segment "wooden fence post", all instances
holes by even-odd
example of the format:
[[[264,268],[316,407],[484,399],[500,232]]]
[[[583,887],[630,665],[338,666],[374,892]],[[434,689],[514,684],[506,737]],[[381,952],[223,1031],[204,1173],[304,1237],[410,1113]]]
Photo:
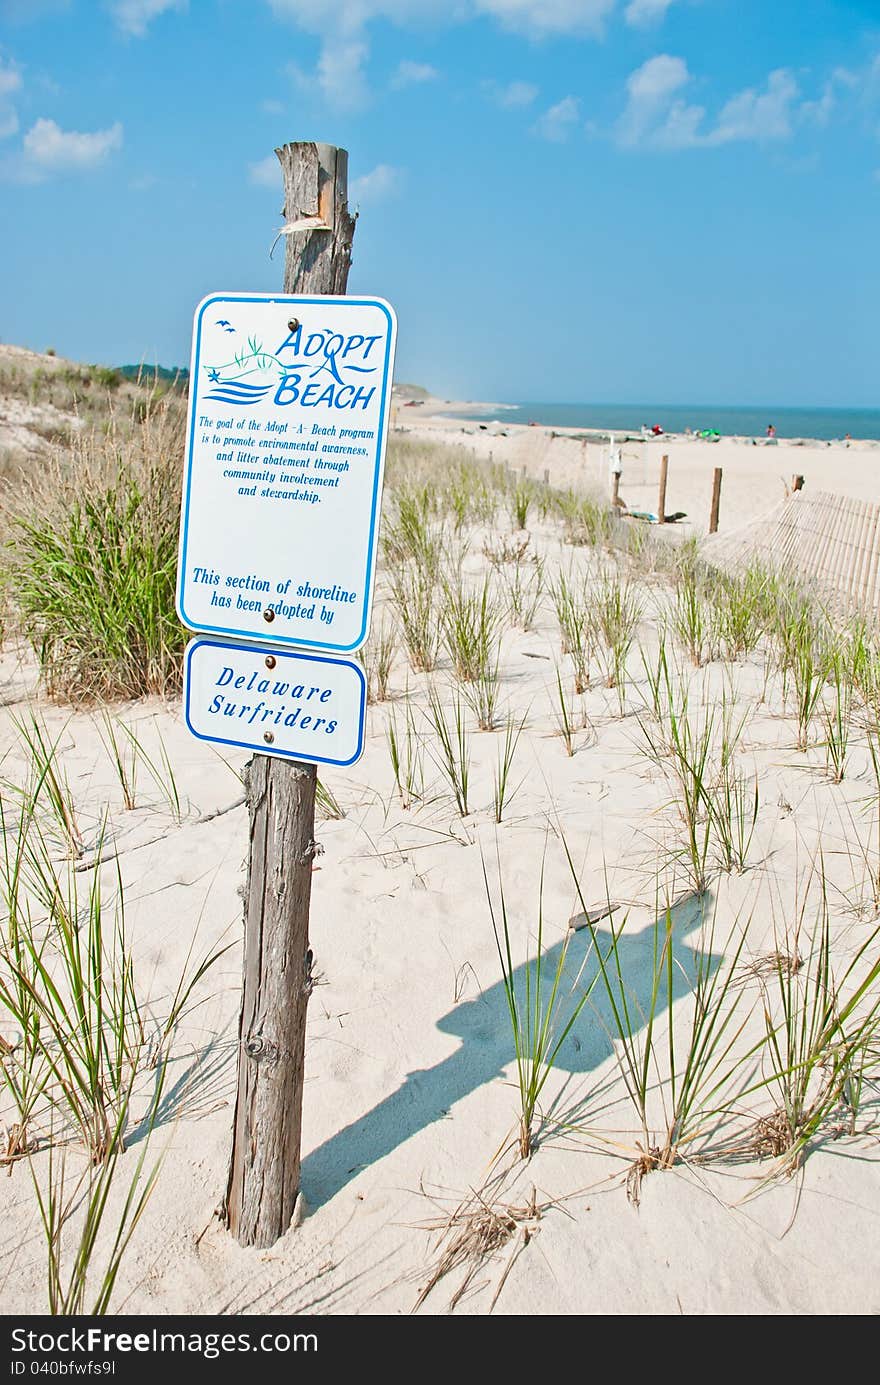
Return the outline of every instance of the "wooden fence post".
[[[709,530],[709,534],[717,532],[719,521],[720,500],[722,477],[722,468],[714,468],[713,483]]]
[[[274,1243],[290,1226],[299,1193],[301,1124],[307,1003],[312,988],[309,913],[314,838],[315,766],[257,755],[247,765],[244,778],[250,821],[250,852],[246,892],[244,968],[233,1141],[223,1213],[226,1225],[241,1244],[265,1247]],[[284,180],[286,257],[283,292],[293,295],[339,295],[346,290],[355,223],[347,207],[347,152],[325,144],[291,143],[277,150]]]
[[[668,467],[668,455],[664,454],[661,458],[657,519],[659,524],[665,524],[666,506],[666,498]]]
[[[795,474],[792,476],[791,489],[792,493],[802,490],[804,485],[804,476],[799,474]]]

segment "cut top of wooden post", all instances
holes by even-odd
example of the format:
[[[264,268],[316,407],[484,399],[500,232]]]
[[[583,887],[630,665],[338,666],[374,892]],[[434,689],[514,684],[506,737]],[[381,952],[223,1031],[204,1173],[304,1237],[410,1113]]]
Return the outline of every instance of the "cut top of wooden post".
[[[281,165],[284,185],[284,226],[281,232],[287,239],[284,292],[290,294],[345,294],[355,222],[349,212],[347,199],[348,155],[346,150],[322,143],[296,142],[286,144],[275,151]]]

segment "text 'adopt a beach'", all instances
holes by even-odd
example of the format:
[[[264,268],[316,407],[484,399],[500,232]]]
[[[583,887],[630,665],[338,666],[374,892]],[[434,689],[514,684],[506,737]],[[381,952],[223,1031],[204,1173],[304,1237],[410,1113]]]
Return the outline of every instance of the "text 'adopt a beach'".
[[[307,298],[225,294],[210,296],[198,306],[194,327],[189,424],[182,513],[177,610],[191,630],[319,650],[354,651],[366,640],[374,579],[383,466],[388,423],[396,325],[392,308],[381,299]]]

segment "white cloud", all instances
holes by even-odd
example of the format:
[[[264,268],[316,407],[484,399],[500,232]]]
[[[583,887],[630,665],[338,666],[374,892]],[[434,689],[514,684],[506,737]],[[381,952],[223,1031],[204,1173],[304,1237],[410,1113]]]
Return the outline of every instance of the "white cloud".
[[[618,141],[627,146],[644,146],[670,150],[723,145],[734,142],[769,142],[786,140],[791,136],[795,122],[801,117],[805,103],[798,104],[799,87],[788,69],[777,69],[769,74],[764,89],[747,88],[730,98],[723,106],[714,125],[706,125],[706,111],[703,106],[689,103],[682,97],[683,89],[694,81],[683,59],[662,53],[649,60],[630,75],[627,84],[627,104],[617,126]]]
[[[20,72],[14,63],[0,59],[0,96],[7,96],[21,88],[22,81]]]
[[[11,97],[21,88],[22,82],[20,71],[12,61],[8,62],[0,58],[0,138],[6,138],[16,133],[19,125],[17,113]]]
[[[762,142],[789,138],[792,132],[793,106],[799,94],[798,86],[791,73],[785,69],[778,69],[769,74],[765,91],[757,91],[753,88],[746,89],[729,100],[722,109],[717,126],[707,137],[709,143],[719,144],[741,140]]]
[[[544,112],[533,127],[535,133],[550,142],[564,142],[580,118],[580,104],[576,97],[567,96]]]
[[[495,20],[502,27],[535,39],[566,34],[601,36],[605,19],[615,7],[616,0],[458,0],[451,5],[448,0],[268,0],[269,7],[279,19],[290,21],[319,39],[321,46],[316,72],[308,74],[298,67],[290,69],[302,87],[322,93],[330,104],[353,108],[364,103],[368,94],[364,68],[369,53],[367,30],[371,22],[380,18],[398,26],[433,20],[442,25],[459,24],[480,16]],[[119,0],[119,3],[147,3],[151,0]]]
[[[824,84],[821,95],[818,99],[804,102],[801,107],[801,117],[824,128],[827,124],[838,105],[840,89],[853,90],[860,85],[859,76],[850,70],[839,66],[831,74]]]
[[[304,90],[320,93],[332,107],[343,110],[355,109],[365,104],[369,95],[363,68],[368,52],[367,43],[357,39],[350,39],[326,45],[321,50],[316,68],[313,73],[307,73],[292,63],[288,69],[299,87]]]
[[[401,60],[390,84],[395,88],[402,88],[414,85],[420,85],[435,80],[439,75],[436,69],[429,64],[406,60]]]
[[[728,144],[732,140],[788,140],[791,133],[791,118],[793,105],[798,96],[798,85],[787,68],[777,68],[766,80],[766,91],[756,91],[753,86],[729,99],[718,118],[718,126],[707,136],[711,144]]]
[[[354,207],[363,202],[382,202],[387,197],[391,197],[399,190],[403,175],[403,168],[393,168],[391,164],[378,164],[367,173],[362,173],[360,178],[354,178],[348,192],[349,203]]]
[[[665,54],[660,54],[646,61],[642,66],[631,73],[627,81],[627,104],[618,124],[618,137],[624,145],[637,145],[647,138],[654,137],[664,117],[669,113],[675,94],[692,80],[684,59]],[[684,113],[680,111],[675,119],[681,119]]]
[[[277,156],[273,154],[249,165],[249,180],[257,185],[280,189],[282,180],[281,175],[281,168]]]
[[[39,118],[24,137],[22,149],[26,168],[33,174],[42,175],[51,172],[88,169],[100,163],[112,152],[120,148],[123,141],[123,127],[118,121],[106,129],[93,132],[63,131],[53,119]]]
[[[627,81],[627,89],[631,99],[639,104],[649,104],[666,98],[689,82],[690,76],[686,63],[683,59],[666,54],[661,54],[650,59],[631,74]]]
[[[112,0],[110,8],[116,23],[123,32],[132,37],[145,37],[151,22],[170,10],[179,10],[185,7],[186,0]]]
[[[641,28],[647,28],[661,23],[669,9],[676,0],[631,0],[624,13],[625,22],[632,27]]]
[[[503,27],[534,37],[577,33],[598,35],[602,33],[605,20],[614,8],[615,0],[473,0],[476,12],[487,14],[498,20]]]
[[[507,109],[522,108],[532,104],[537,97],[539,89],[535,84],[526,81],[514,80],[505,85],[492,82],[486,84],[487,89],[496,103],[501,107]]]

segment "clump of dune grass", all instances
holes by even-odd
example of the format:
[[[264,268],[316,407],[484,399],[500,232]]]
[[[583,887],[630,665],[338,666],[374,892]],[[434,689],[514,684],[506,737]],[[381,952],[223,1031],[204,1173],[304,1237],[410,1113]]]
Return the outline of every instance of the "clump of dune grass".
[[[845,651],[838,646],[831,651],[828,658],[827,670],[832,690],[832,704],[823,708],[822,718],[825,734],[826,762],[830,778],[835,783],[840,783],[845,775],[848,755],[852,713],[853,685]]]
[[[36,652],[43,681],[50,695],[76,702],[168,694],[179,686],[186,634],[176,618],[174,600],[178,544],[180,471],[183,442],[182,413],[176,399],[147,410],[141,422],[106,433],[85,432],[72,439],[70,458],[47,463],[26,489],[19,487],[3,497],[7,513],[6,582],[13,617]]]
[[[555,502],[557,510],[563,520],[565,542],[573,546],[601,547],[610,543],[617,520],[608,507],[596,497],[569,490],[555,495]]]
[[[638,979],[630,973],[628,918],[613,927],[603,952],[605,937],[596,930],[568,844],[562,841],[580,905],[592,938],[598,984],[609,1017],[608,1025],[624,1087],[639,1120],[640,1136],[626,1185],[631,1200],[638,1205],[641,1180],[652,1170],[669,1168],[706,1144],[726,1126],[747,1084],[763,1040],[745,1037],[751,1007],[738,984],[737,972],[748,929],[736,918],[728,930],[720,934],[714,913],[706,920],[702,909],[685,914],[690,927],[700,927],[694,944],[683,944],[677,906],[669,903],[657,909],[648,936],[638,935],[648,963],[647,975]]]
[[[812,723],[820,706],[829,670],[829,657],[827,647],[824,643],[823,634],[809,611],[805,611],[795,628],[789,664],[794,689],[797,720],[797,749],[803,752],[808,748]]]
[[[374,703],[386,701],[389,695],[390,674],[397,648],[397,640],[393,627],[384,622],[372,631],[365,650],[365,659],[368,695],[368,700]]]
[[[643,693],[642,697],[647,709],[658,723],[662,723],[667,711],[669,695],[672,687],[667,650],[667,625],[662,613],[658,617],[656,624],[658,643],[656,655],[651,653],[641,641],[638,642],[639,655],[645,677],[647,696]]]
[[[670,619],[672,629],[695,667],[700,667],[714,656],[715,651],[713,638],[714,626],[712,609],[707,599],[701,573],[695,568],[686,568],[675,588]]]
[[[121,1264],[159,1178],[160,1162],[145,1170],[158,1107],[155,1099],[143,1123],[140,1152],[131,1171],[120,1213],[115,1214],[113,1239],[101,1267],[93,1266],[101,1228],[109,1219],[108,1204],[123,1167],[124,1148],[121,1133],[129,1117],[127,1105],[120,1111],[107,1156],[97,1167],[89,1162],[79,1176],[71,1179],[68,1172],[69,1151],[57,1153],[51,1140],[48,1148],[45,1188],[33,1158],[28,1158],[47,1254],[47,1294],[49,1313],[53,1316],[107,1315]],[[92,1285],[91,1308],[85,1305]]]
[[[575,753],[575,744],[578,731],[588,730],[590,725],[584,702],[575,685],[574,698],[570,698],[560,670],[557,666],[556,673],[555,698],[553,711],[557,733],[562,740],[567,756],[572,757]]]
[[[719,574],[710,586],[709,599],[714,611],[714,623],[721,646],[727,658],[734,659],[753,653],[766,629],[772,608],[772,597],[775,585],[773,575],[756,563],[750,563],[742,574],[731,575]]]
[[[65,782],[56,749],[38,736],[27,742],[31,756],[26,790],[0,798],[0,1018],[3,1032],[17,1030],[19,1041],[2,1055],[2,1079],[17,1111],[15,1148],[6,1150],[7,1159],[23,1155],[45,1139],[40,1126],[48,1119],[56,1136],[78,1136],[92,1165],[99,1166],[111,1156],[116,1139],[122,1140],[137,1076],[146,1055],[147,1011],[137,986],[126,928],[124,891],[117,857],[115,888],[110,898],[99,870],[83,873],[82,862],[69,852],[59,858],[54,827],[58,814],[58,785]],[[192,976],[182,976],[164,1024],[159,1025],[157,1052],[161,1052],[188,1002],[191,991],[223,950],[200,963]],[[98,831],[94,854],[101,859],[106,831],[106,823]]]
[[[444,648],[452,663],[456,679],[463,683],[473,683],[497,661],[496,654],[499,629],[499,618],[491,583],[486,579],[478,591],[470,590],[458,576],[457,580],[447,578],[443,586],[443,601],[442,624]]]
[[[102,714],[103,731],[99,729],[99,735],[110,757],[122,791],[124,808],[131,812],[136,806],[138,760],[136,749],[129,738],[123,738],[118,726],[106,707]]]
[[[437,511],[435,492],[429,485],[410,483],[399,485],[391,495],[382,523],[382,547],[387,562],[392,566],[413,562],[432,574],[438,573],[443,551],[443,528],[434,524]]]
[[[509,510],[511,521],[515,530],[524,531],[527,527],[529,512],[534,502],[536,489],[535,484],[529,479],[522,477],[516,481],[509,494]]]
[[[42,717],[32,710],[26,717],[12,719],[27,752],[30,772],[27,785],[23,791],[13,784],[6,785],[8,793],[21,793],[26,807],[27,820],[41,809],[48,808],[48,812],[43,814],[44,823],[59,836],[68,855],[77,858],[83,854],[85,846],[70,785],[57,753],[63,731],[53,739]]]
[[[515,964],[511,922],[499,859],[497,905],[494,898],[484,858],[483,873],[492,927],[499,959],[516,1060],[516,1076],[520,1105],[517,1142],[520,1156],[527,1160],[533,1151],[536,1119],[540,1097],[556,1059],[586,1003],[598,973],[590,985],[582,984],[583,967],[566,986],[566,965],[573,932],[569,929],[557,948],[555,961],[544,953],[544,859],[542,863],[538,892],[536,930],[533,954],[520,965]]]
[[[451,721],[448,717],[436,688],[431,687],[429,694],[429,704],[426,715],[435,737],[434,743],[427,748],[451,791],[460,815],[465,818],[469,812],[470,762],[470,747],[464,708],[460,695],[456,693],[453,699]]]
[[[714,865],[726,871],[744,871],[755,831],[760,801],[757,779],[741,772],[735,757],[749,714],[740,710],[736,697],[724,692],[718,706],[694,706],[688,683],[674,679],[662,644],[656,666],[642,653],[650,684],[654,718],[639,717],[644,754],[669,779],[684,831],[683,855],[692,887],[698,894],[705,891]]]
[[[493,803],[495,822],[501,823],[504,812],[515,791],[511,784],[511,774],[513,763],[520,737],[525,726],[526,718],[517,719],[509,712],[506,720],[504,738],[499,747],[493,782]]]
[[[494,656],[482,666],[474,679],[462,685],[462,695],[473,713],[479,729],[483,731],[493,731],[499,726],[499,704],[501,688],[499,666],[499,655],[496,649]]]
[[[7,912],[6,928],[0,946],[0,1005],[21,1033],[40,1033],[41,1093],[53,1092],[53,1100],[80,1136],[93,1164],[101,1164],[110,1154],[121,1111],[127,1109],[144,1040],[143,1007],[137,995],[120,894],[111,918],[96,871],[84,891],[70,861],[62,875],[56,873],[48,846],[34,818],[20,822],[24,834],[14,852],[5,860],[3,890]],[[46,909],[45,922],[36,917],[28,893]]]
[[[413,802],[423,797],[425,788],[424,769],[424,752],[422,738],[417,730],[411,702],[407,697],[405,704],[404,723],[402,728],[398,726],[395,710],[391,708],[386,734],[389,756],[401,805],[405,809],[409,809]]]
[[[528,566],[521,562],[516,563],[507,568],[501,568],[502,581],[508,604],[508,613],[511,623],[525,631],[533,630],[544,589],[544,578],[545,564],[543,559],[534,559]]]
[[[414,487],[428,488],[430,514],[434,519],[448,518],[457,532],[472,524],[492,525],[500,501],[506,496],[508,485],[506,470],[502,465],[477,460],[471,451],[464,447],[413,439],[396,430],[390,434],[385,472],[387,500],[393,502],[396,492]]]
[[[436,573],[416,563],[402,563],[390,573],[390,583],[404,645],[413,672],[431,672],[435,667],[440,645],[440,630],[437,615],[437,594]]]
[[[627,662],[643,610],[643,603],[631,578],[622,575],[614,568],[604,573],[592,594],[593,609],[592,620],[596,636],[595,647],[604,675],[606,686],[617,688],[621,713],[625,702]]]
[[[590,599],[584,582],[578,583],[572,573],[567,576],[561,573],[550,589],[561,637],[561,652],[570,656],[574,670],[576,692],[580,694],[586,691],[590,683],[590,663],[594,648],[594,631]]]
[[[319,779],[316,783],[315,801],[316,815],[324,820],[342,820],[347,815],[330,787]]]
[[[759,1155],[773,1158],[783,1173],[798,1168],[811,1144],[834,1123],[841,1108],[847,1112],[847,1120],[854,1126],[867,1070],[875,1068],[875,1048],[880,1018],[880,928],[874,928],[836,969],[832,957],[832,930],[824,868],[819,866],[820,899],[809,939],[803,941],[804,903],[798,915],[794,940],[786,943],[803,952],[802,964],[796,969],[780,964],[760,977],[765,1025],[764,1073],[754,1088],[775,1102],[771,1111],[758,1116],[752,1134],[753,1150]]]
[[[712,834],[711,789],[715,718],[712,709],[692,708],[687,686],[672,687],[668,667],[664,666],[664,676],[667,681],[665,715],[659,726],[650,725],[646,720],[640,720],[644,751],[651,762],[673,781],[676,802],[684,828],[684,856],[693,888],[698,893],[704,892],[707,886],[711,861]]]

